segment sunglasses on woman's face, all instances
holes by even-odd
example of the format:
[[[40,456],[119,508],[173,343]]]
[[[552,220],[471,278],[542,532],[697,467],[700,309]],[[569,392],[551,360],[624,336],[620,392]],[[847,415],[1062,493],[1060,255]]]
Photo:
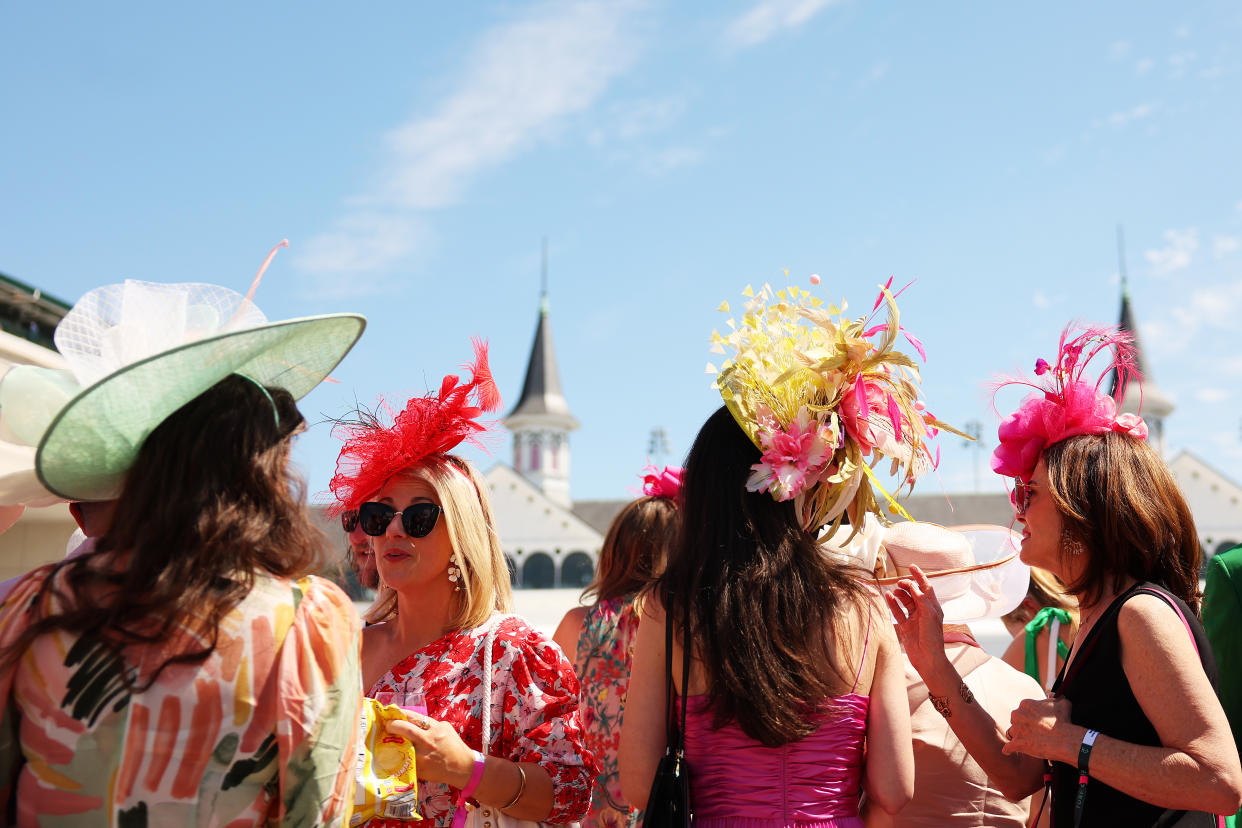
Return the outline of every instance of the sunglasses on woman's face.
[[[347,533],[352,533],[357,526],[358,522],[358,510],[349,510],[341,514],[341,522],[343,530]]]
[[[1031,496],[1032,491],[1037,486],[1031,481],[1024,481],[1020,478],[1014,477],[1014,488],[1011,496],[1011,500],[1019,516],[1024,515],[1030,506]]]
[[[395,516],[400,515],[402,527],[406,535],[415,538],[425,538],[434,528],[442,509],[434,503],[424,502],[412,504],[401,512],[388,505],[377,502],[367,502],[360,505],[358,512],[358,522],[364,533],[370,536],[383,536]]]

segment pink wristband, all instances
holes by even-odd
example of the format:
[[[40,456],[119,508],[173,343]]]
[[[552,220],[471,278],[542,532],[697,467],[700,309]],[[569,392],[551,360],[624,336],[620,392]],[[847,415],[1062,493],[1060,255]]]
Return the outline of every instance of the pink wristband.
[[[476,750],[472,750],[475,762],[470,779],[462,789],[455,803],[456,809],[452,822],[452,828],[463,828],[467,813],[465,807],[468,800],[473,794],[481,781],[485,767],[485,755]]]

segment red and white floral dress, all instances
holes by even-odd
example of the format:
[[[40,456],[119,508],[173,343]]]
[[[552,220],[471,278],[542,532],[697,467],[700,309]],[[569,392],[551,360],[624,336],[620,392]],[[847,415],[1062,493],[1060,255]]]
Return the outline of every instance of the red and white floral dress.
[[[374,698],[378,692],[423,692],[430,717],[449,722],[469,747],[516,762],[538,763],[552,778],[554,794],[552,810],[545,823],[566,823],[581,820],[588,812],[596,769],[595,759],[585,745],[578,705],[579,685],[572,666],[555,642],[515,615],[500,619],[494,640],[490,745],[482,746],[483,684],[483,645],[490,622],[473,629],[451,632],[404,658],[370,688],[367,695]],[[444,783],[419,781],[420,812],[426,821],[418,824],[445,828],[450,825],[458,791]]]

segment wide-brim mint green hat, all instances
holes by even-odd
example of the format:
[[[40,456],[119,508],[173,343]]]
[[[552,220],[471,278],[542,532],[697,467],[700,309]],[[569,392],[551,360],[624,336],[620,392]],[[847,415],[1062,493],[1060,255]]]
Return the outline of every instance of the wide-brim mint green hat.
[[[92,290],[70,311],[56,331],[56,345],[73,369],[71,373],[19,365],[0,382],[0,405],[6,425],[23,442],[37,446],[35,469],[39,482],[50,492],[70,500],[109,500],[119,495],[126,475],[148,435],[172,413],[235,372],[262,386],[283,388],[299,400],[331,373],[361,336],[367,321],[358,314],[337,314],[268,322],[248,298],[222,287],[199,284],[170,285],[131,281]]]

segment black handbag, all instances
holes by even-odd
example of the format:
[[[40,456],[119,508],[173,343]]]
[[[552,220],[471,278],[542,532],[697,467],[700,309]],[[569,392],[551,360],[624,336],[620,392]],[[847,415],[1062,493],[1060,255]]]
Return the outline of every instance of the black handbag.
[[[673,622],[671,613],[666,613],[666,723],[667,743],[665,753],[660,760],[652,784],[644,813],[643,828],[689,828],[692,822],[688,770],[685,760],[685,747],[686,695],[690,654],[688,627],[684,644],[679,718],[674,696],[672,665],[672,640]]]

